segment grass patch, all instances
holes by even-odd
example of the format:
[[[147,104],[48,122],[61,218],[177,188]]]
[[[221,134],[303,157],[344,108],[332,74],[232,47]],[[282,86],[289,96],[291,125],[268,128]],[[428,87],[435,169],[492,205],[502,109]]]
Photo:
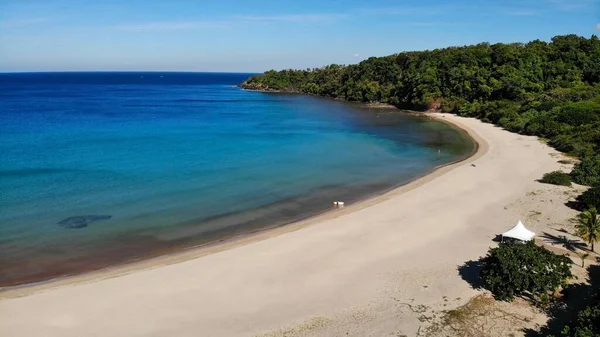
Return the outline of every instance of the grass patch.
[[[450,336],[463,337],[510,336],[531,319],[510,312],[503,308],[501,304],[488,295],[480,295],[471,299],[468,303],[453,310],[446,311],[439,321],[427,329],[425,336],[432,337]]]
[[[530,214],[529,213],[529,218],[534,218],[538,216],[541,216],[542,214],[543,213],[539,211],[535,211],[533,210],[529,212]]]
[[[292,337],[301,336],[311,332],[325,328],[330,322],[330,319],[322,317],[313,317],[297,325],[279,329],[265,334],[258,335],[257,337]]]

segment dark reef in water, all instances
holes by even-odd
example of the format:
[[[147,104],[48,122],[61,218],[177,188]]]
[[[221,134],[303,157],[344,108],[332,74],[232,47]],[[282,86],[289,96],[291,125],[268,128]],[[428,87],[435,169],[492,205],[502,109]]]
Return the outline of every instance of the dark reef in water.
[[[91,223],[103,220],[107,220],[113,217],[109,215],[86,215],[84,216],[76,216],[67,218],[57,223],[63,227],[70,229],[77,229],[86,227]]]

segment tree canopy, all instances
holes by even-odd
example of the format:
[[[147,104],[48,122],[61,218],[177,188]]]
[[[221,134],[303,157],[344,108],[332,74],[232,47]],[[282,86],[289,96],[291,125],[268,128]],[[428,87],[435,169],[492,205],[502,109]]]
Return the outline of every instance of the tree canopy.
[[[516,296],[542,297],[554,291],[572,277],[570,269],[572,262],[567,256],[555,254],[547,249],[536,245],[532,240],[526,243],[501,243],[498,247],[490,249],[487,255],[480,260],[482,265],[481,276],[485,287],[492,292],[498,300],[511,300]]]

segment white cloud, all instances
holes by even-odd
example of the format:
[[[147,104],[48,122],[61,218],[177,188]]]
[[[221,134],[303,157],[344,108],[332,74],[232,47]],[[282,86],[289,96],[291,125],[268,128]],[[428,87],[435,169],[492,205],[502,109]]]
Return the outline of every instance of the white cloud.
[[[558,9],[566,11],[579,11],[591,9],[594,11],[599,2],[598,0],[547,0],[550,4]]]
[[[413,6],[391,7],[361,8],[357,10],[359,14],[368,15],[384,15],[407,16],[429,16],[443,14],[459,10],[458,6],[450,6],[447,5],[443,6]]]
[[[117,29],[134,32],[157,31],[170,31],[193,30],[220,28],[225,28],[229,26],[228,22],[210,21],[183,21],[179,22],[175,21],[166,21],[162,22],[150,22],[135,24],[129,24],[116,26]]]
[[[168,21],[146,22],[118,25],[113,28],[133,32],[162,31],[178,31],[191,30],[214,29],[230,28],[235,26],[251,24],[266,24],[289,23],[317,23],[334,21],[345,17],[344,14],[310,14],[288,15],[272,15],[268,16],[246,15],[241,15],[233,16],[213,21]]]
[[[34,25],[47,22],[50,21],[50,18],[44,17],[36,17],[32,18],[27,18],[12,20],[1,22],[0,23],[0,27],[5,28],[21,27],[25,26]]]
[[[506,13],[509,15],[514,16],[536,16],[540,15],[540,13],[535,11],[529,10],[518,10],[514,11],[510,11]]]
[[[325,22],[338,20],[345,17],[345,14],[331,13],[326,13],[324,14],[311,14],[277,15],[264,16],[256,15],[240,15],[231,17],[234,20],[268,23],[284,22],[288,23]]]
[[[428,26],[432,26],[437,25],[440,23],[432,22],[408,22],[407,25],[412,26],[424,26],[422,27]]]
[[[596,26],[596,30],[600,32],[600,24],[599,22]]]

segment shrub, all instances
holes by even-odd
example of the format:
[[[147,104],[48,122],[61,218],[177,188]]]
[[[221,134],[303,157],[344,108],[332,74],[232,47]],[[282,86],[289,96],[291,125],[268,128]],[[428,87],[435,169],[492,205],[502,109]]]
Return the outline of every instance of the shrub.
[[[496,248],[491,248],[485,257],[480,260],[482,265],[481,276],[485,288],[491,291],[497,299],[511,301],[516,296],[529,296],[535,299],[543,298],[565,283],[572,275],[570,269],[572,262],[566,255],[558,255],[542,247],[536,245],[532,240],[526,243],[502,243]]]
[[[550,145],[555,148],[559,151],[567,153],[570,153],[574,151],[575,147],[575,142],[572,136],[570,135],[560,135],[555,137],[550,141],[549,145]]]
[[[586,191],[577,197],[577,201],[580,206],[580,209],[588,209],[594,207],[597,209],[600,209],[600,185],[591,188]]]
[[[571,173],[572,180],[579,184],[592,186],[593,185],[600,184],[600,154],[595,156],[584,156],[579,163],[575,165]]]
[[[540,181],[544,183],[565,186],[571,186],[571,178],[569,174],[559,171],[555,171],[548,173],[544,174],[541,180]]]

